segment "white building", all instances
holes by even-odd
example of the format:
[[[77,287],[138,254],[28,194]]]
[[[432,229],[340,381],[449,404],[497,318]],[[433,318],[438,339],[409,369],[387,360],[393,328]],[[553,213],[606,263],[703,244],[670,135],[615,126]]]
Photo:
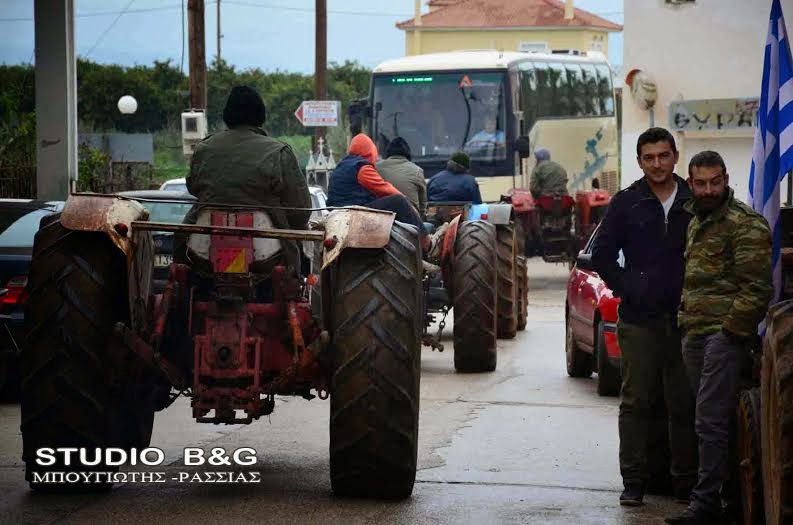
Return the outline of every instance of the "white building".
[[[664,127],[674,132],[680,155],[677,173],[686,179],[688,162],[693,155],[705,149],[717,150],[724,157],[730,177],[730,183],[739,199],[746,201],[754,132],[752,120],[754,99],[759,99],[765,46],[772,0],[625,0],[624,51],[624,76],[636,68],[650,75],[657,85],[657,100],[652,112],[641,109],[631,95],[631,86],[625,85],[623,101],[622,187],[626,187],[643,175],[636,162],[636,142],[638,137],[650,124],[652,117],[656,126]],[[793,0],[781,0],[790,35],[793,21]]]

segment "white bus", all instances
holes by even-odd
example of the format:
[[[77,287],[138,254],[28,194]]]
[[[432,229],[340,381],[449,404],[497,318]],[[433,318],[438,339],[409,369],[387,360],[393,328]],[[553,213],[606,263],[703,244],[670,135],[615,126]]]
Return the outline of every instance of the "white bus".
[[[528,138],[531,150],[542,148],[550,150],[553,159],[563,165],[569,174],[569,190],[590,189],[592,177],[598,177],[602,188],[614,193],[619,189],[617,124],[611,68],[600,52],[585,55],[508,52],[473,50],[403,57],[381,63],[373,71],[366,113],[367,130],[383,155],[387,143],[396,136],[402,136],[411,146],[413,161],[422,167],[427,178],[442,170],[453,152],[464,149],[471,157],[471,173],[477,177],[484,201],[495,202],[510,188],[529,188],[529,176],[534,165],[533,155],[521,160],[517,148],[518,138]]]

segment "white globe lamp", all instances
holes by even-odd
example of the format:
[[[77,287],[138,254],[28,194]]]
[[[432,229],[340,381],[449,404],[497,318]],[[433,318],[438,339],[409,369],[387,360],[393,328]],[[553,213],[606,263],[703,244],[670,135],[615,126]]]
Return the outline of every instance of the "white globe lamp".
[[[118,101],[118,107],[119,111],[123,114],[132,114],[136,112],[138,106],[137,102],[135,98],[129,95],[123,95]]]

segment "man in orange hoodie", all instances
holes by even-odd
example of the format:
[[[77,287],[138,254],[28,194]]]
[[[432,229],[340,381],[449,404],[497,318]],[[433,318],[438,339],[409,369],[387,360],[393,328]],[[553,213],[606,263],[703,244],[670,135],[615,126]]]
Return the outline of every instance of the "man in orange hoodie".
[[[391,211],[395,213],[398,221],[414,225],[418,229],[424,251],[429,251],[431,241],[424,228],[422,220],[408,199],[391,184],[383,179],[375,167],[378,156],[377,147],[367,135],[360,133],[351,140],[347,155],[337,165],[330,179],[328,205],[333,207],[360,206]]]

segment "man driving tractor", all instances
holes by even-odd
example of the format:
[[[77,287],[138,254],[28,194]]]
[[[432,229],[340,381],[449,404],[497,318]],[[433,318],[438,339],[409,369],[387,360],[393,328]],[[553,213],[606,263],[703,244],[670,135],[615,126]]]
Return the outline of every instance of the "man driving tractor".
[[[532,196],[536,199],[542,195],[559,194],[567,195],[568,174],[561,165],[551,160],[551,155],[549,150],[545,149],[537,149],[535,152],[535,158],[537,163],[531,175],[530,182],[530,189]]]

